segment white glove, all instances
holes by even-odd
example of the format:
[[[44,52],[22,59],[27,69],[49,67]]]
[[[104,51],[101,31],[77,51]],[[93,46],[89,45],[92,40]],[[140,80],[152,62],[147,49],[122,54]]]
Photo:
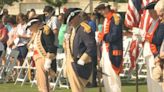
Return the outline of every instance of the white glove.
[[[67,40],[70,38],[70,34],[66,33],[65,32],[64,38]]]
[[[44,67],[47,72],[49,69],[50,69],[52,61],[48,58],[45,58],[45,60]]]
[[[77,63],[78,64],[84,66],[85,62],[84,61],[79,59]]]
[[[146,32],[139,28],[134,27],[132,30],[133,34],[133,38],[132,36],[133,40],[139,39],[138,40],[139,42],[143,42],[145,40],[145,36]]]
[[[99,42],[98,38],[98,34],[101,33],[97,31],[96,33],[95,31],[95,38],[96,42]]]
[[[140,31],[141,29],[135,27],[134,26],[132,30],[133,34],[138,35],[140,35]]]

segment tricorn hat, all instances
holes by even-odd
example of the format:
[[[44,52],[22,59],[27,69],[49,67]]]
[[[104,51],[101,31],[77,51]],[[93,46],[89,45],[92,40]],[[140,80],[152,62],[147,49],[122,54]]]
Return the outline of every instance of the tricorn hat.
[[[155,2],[152,2],[148,4],[144,7],[142,8],[145,9],[154,9],[155,5],[156,5],[157,1],[153,1]]]
[[[67,10],[64,15],[64,20],[66,24],[67,22],[67,24],[77,15],[83,10],[79,8],[71,8],[67,9]]]
[[[33,18],[28,21],[30,22],[27,22],[26,26],[26,30],[32,26],[34,24],[38,22],[39,22],[41,21],[37,18]]]
[[[100,9],[104,9],[111,6],[112,5],[110,5],[106,2],[100,2],[96,7],[95,9],[99,10]]]

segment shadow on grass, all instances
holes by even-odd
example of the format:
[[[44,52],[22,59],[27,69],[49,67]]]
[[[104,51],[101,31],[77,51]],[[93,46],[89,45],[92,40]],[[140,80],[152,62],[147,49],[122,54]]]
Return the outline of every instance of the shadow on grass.
[[[122,82],[122,86],[135,86],[136,84],[136,80],[127,80],[129,81],[125,80],[120,81]],[[138,81],[138,85],[146,85],[147,83],[145,79],[139,79]]]

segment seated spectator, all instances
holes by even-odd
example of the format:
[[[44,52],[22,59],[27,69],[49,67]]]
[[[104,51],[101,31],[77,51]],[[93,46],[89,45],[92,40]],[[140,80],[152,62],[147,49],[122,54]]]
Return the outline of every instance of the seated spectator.
[[[0,24],[0,42],[2,42],[4,47],[4,53],[2,55],[2,65],[6,64],[5,63],[5,53],[7,45],[8,35],[7,34],[8,32],[6,27],[1,23]]]
[[[3,11],[1,15],[0,13],[0,18],[1,20],[3,16],[8,16],[9,14],[8,15],[8,10],[6,9],[1,10]]]
[[[65,21],[64,20],[64,16],[62,15],[61,14],[59,18],[58,16],[58,21],[60,19],[61,26],[60,27],[58,36],[59,44],[59,48],[63,49],[61,48],[63,48],[64,34],[65,34],[67,29],[67,25]]]
[[[9,20],[9,16],[5,15],[2,17],[2,22],[5,27],[7,28],[8,32],[11,30],[11,26],[8,21]]]
[[[18,24],[17,27],[17,36],[15,40],[14,41],[14,42],[16,46],[16,50],[20,51],[19,52],[18,60],[21,62],[18,62],[18,65],[22,65],[23,64],[23,60],[24,60],[27,54],[28,50],[26,46],[29,41],[31,37],[31,32],[28,30],[26,30],[26,21],[27,19],[25,15],[21,13],[17,15],[16,20]]]
[[[6,15],[8,16],[9,14],[8,15],[8,10],[7,9],[3,9],[3,16]]]
[[[29,12],[28,16],[27,14],[28,20],[29,20],[33,18],[36,18],[37,16],[35,9],[31,9]]]
[[[9,40],[8,38],[7,45],[8,49],[15,49],[16,47],[16,43],[15,45],[14,40],[15,40],[17,36],[16,32],[17,34],[17,26],[16,19],[14,17],[10,17],[9,20],[9,22],[11,26],[12,27],[10,32],[8,34]]]

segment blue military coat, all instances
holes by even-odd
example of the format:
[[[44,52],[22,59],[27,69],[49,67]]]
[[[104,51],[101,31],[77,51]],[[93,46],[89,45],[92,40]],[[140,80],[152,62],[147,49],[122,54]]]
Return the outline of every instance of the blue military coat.
[[[114,16],[111,18],[110,29],[109,33],[107,35],[106,33],[103,40],[107,43],[109,43],[109,57],[113,66],[113,70],[114,69],[116,73],[119,73],[122,65],[123,56],[122,58],[123,50],[123,36],[122,29],[122,25],[120,17],[117,15],[116,17],[118,18],[119,17],[119,20],[115,20],[115,17]]]
[[[157,49],[157,54],[156,52],[155,56],[159,54],[162,43],[164,39],[164,23],[160,23],[157,29],[154,34],[152,41],[153,42],[151,43],[155,45]]]

